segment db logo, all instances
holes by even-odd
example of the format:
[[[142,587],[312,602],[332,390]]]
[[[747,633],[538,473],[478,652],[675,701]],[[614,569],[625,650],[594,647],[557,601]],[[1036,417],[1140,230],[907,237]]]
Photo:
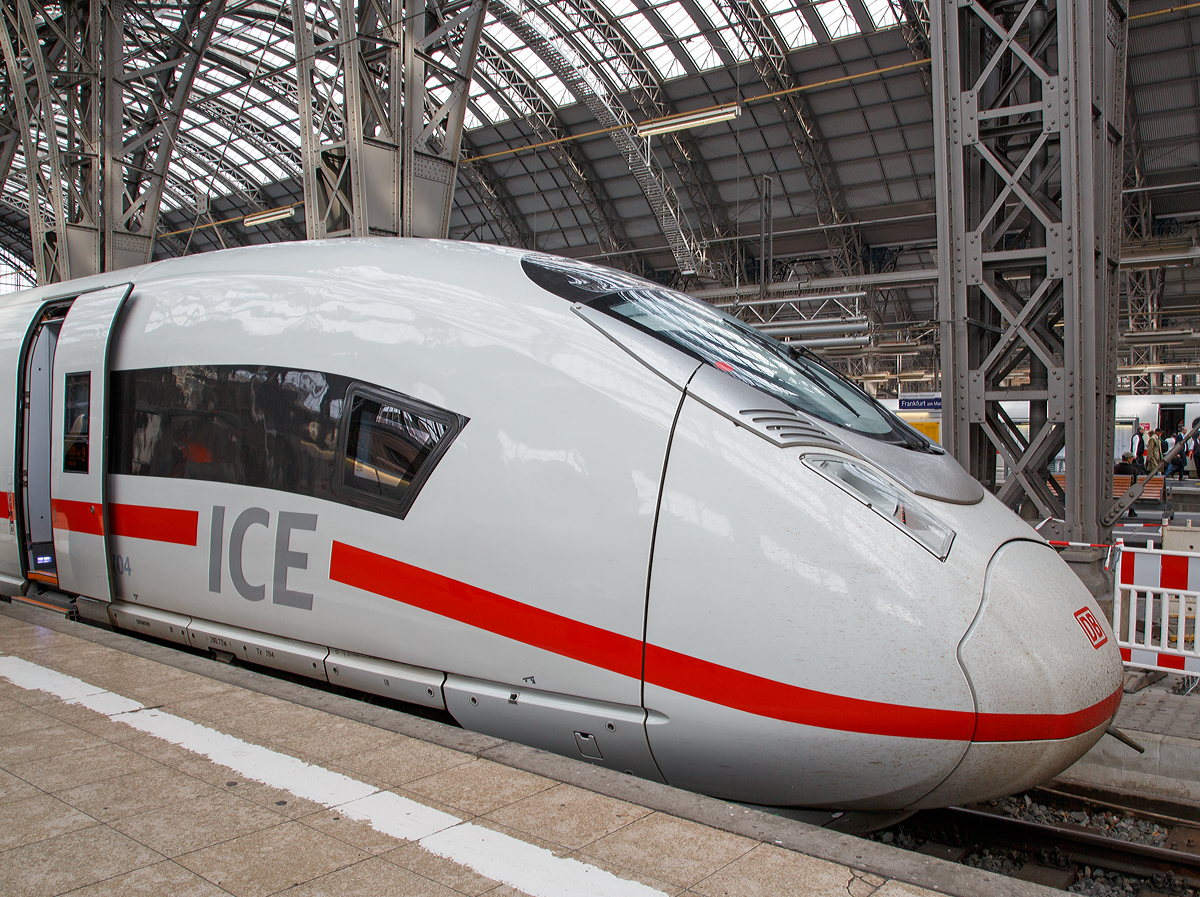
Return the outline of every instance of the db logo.
[[[1074,613],[1074,616],[1089,639],[1093,647],[1097,649],[1107,642],[1107,638],[1100,624],[1092,613],[1090,609],[1084,607]]]

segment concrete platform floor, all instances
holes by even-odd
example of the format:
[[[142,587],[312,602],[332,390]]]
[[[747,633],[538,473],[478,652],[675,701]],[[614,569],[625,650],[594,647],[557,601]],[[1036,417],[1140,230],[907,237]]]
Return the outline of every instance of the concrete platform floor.
[[[1146,750],[1143,754],[1111,737],[1104,737],[1073,766],[1062,773],[1059,778],[1071,783],[1124,791],[1200,805],[1200,692],[1187,695],[1173,693],[1172,688],[1182,677],[1172,674],[1156,684],[1124,697],[1114,725]]]
[[[645,897],[656,895],[827,895],[831,897],[921,897],[932,892],[968,896],[1048,893],[1045,889],[649,782],[138,639],[69,621],[26,606],[0,604],[0,895],[273,895],[494,895]]]

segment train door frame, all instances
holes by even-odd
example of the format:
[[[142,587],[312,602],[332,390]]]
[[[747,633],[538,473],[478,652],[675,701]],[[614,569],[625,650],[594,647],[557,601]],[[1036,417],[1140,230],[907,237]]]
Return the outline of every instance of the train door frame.
[[[132,290],[131,282],[80,294],[75,298],[60,330],[54,365],[54,394],[51,415],[51,497],[55,554],[59,590],[108,602],[114,597],[110,544],[111,519],[107,497],[109,368],[110,349],[118,318]]]
[[[1164,435],[1169,437],[1174,435],[1179,424],[1183,422],[1186,415],[1186,405],[1182,403],[1160,403],[1158,407],[1158,421],[1157,426],[1163,430]]]
[[[30,327],[22,348],[18,365],[15,454],[15,490],[13,509],[22,574],[26,579],[57,587],[58,581],[54,554],[51,509],[50,465],[52,452],[53,360],[58,334],[73,299],[51,301],[42,307]],[[44,375],[34,375],[35,353],[39,343],[48,333],[53,340],[47,349],[48,357]],[[31,473],[31,457],[35,459]],[[45,534],[46,539],[34,538]]]
[[[127,283],[82,293],[46,304],[28,334],[19,369],[23,379],[19,393],[17,452],[21,486],[20,550],[25,577],[67,592],[110,602],[112,597],[107,490],[108,380],[110,347],[117,320],[133,288]],[[36,569],[39,558],[34,552],[33,533],[31,508],[44,501],[29,478],[32,454],[44,446],[48,451],[48,493],[53,575]],[[34,396],[28,387],[40,338],[53,327],[56,333],[49,359],[49,434],[42,433],[46,415],[32,404]]]

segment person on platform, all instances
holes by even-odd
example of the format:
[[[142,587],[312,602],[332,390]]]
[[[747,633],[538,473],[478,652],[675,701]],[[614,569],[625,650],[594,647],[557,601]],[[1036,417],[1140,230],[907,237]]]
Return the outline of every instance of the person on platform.
[[[1168,479],[1172,476],[1177,476],[1179,481],[1185,480],[1186,472],[1187,450],[1185,445],[1178,454],[1173,458],[1169,467],[1166,473]],[[1172,440],[1168,448],[1173,448],[1178,445],[1183,445],[1185,438],[1181,421]]]
[[[1135,484],[1141,471],[1139,469],[1135,462],[1135,457],[1132,452],[1124,452],[1121,459],[1114,466],[1114,475],[1125,475],[1131,477],[1130,485]],[[1136,517],[1138,516],[1131,506],[1128,512],[1128,517]]]
[[[1134,432],[1131,444],[1131,451],[1134,456],[1134,464],[1139,467],[1141,472],[1146,472],[1146,440],[1140,425]]]
[[[1191,436],[1187,441],[1185,465],[1185,471],[1190,478],[1200,476],[1200,436]],[[1200,417],[1192,421],[1192,429],[1195,430],[1200,423]]]
[[[1133,478],[1131,482],[1135,484],[1140,473],[1135,463],[1135,457],[1132,452],[1124,452],[1121,459],[1114,465],[1114,474],[1131,476]]]
[[[1160,427],[1151,432],[1147,441],[1146,458],[1146,468],[1148,473],[1153,473],[1161,462],[1163,454],[1162,437],[1162,431]]]

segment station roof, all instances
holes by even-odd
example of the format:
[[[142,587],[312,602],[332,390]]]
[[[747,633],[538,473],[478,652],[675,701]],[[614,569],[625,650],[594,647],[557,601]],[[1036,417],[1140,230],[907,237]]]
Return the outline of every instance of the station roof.
[[[596,102],[617,105],[633,123],[737,101],[744,111],[735,119],[647,140],[651,161],[679,198],[688,226],[712,256],[724,260],[712,281],[688,281],[689,287],[731,286],[755,279],[764,174],[772,179],[776,278],[832,278],[842,273],[819,208],[830,205],[863,238],[866,272],[926,271],[936,268],[933,107],[920,0],[491,0],[472,86],[450,237],[534,248],[601,262],[678,282],[677,267],[658,219],[621,149],[597,123]],[[155,257],[304,237],[301,217],[248,228],[240,219],[252,212],[303,200],[292,4],[281,0],[227,0],[189,96],[164,191]],[[1130,0],[1126,189],[1148,199],[1149,238],[1174,245],[1191,241],[1200,217],[1200,7],[1161,0]],[[178,0],[127,0],[126,63],[147,66],[162,56],[184,14]],[[21,266],[31,264],[25,160],[17,151],[0,194],[0,251]],[[932,317],[933,288],[922,282],[880,292],[893,306],[884,316],[920,322]],[[1164,268],[1163,303],[1200,318],[1200,303],[1191,297],[1200,278],[1189,268]],[[792,96],[806,122],[808,154],[778,103],[766,96],[782,84],[804,88]],[[129,88],[126,104],[152,102]],[[764,41],[781,52],[764,64]],[[324,28],[308,2],[309,28]],[[568,79],[563,61],[585,77]]]

